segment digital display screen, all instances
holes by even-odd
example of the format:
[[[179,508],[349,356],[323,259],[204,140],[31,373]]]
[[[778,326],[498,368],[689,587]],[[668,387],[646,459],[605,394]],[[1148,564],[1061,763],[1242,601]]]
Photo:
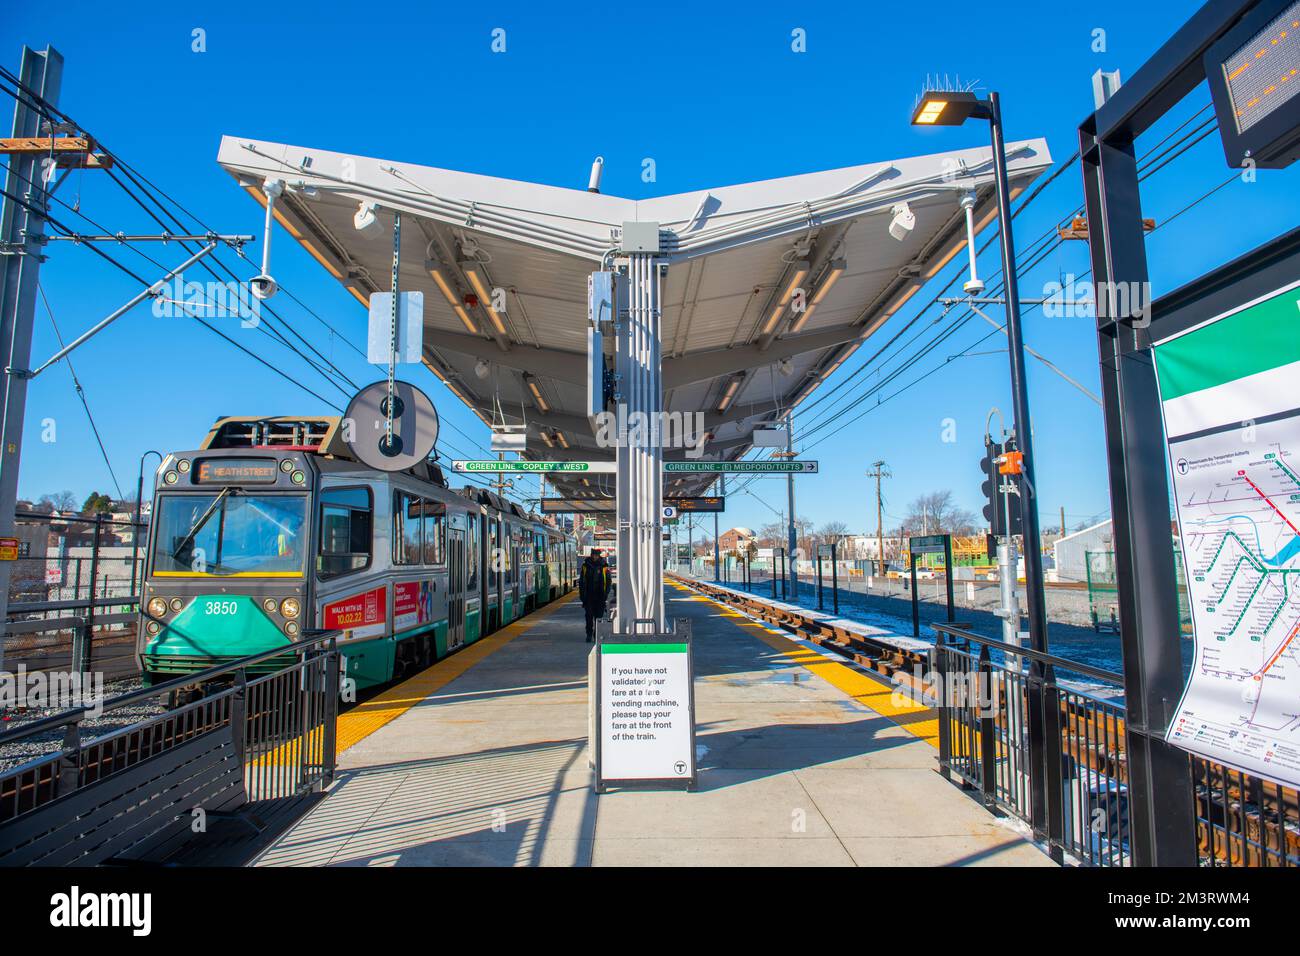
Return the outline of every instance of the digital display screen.
[[[195,482],[199,484],[272,484],[276,482],[278,473],[278,462],[272,458],[210,458],[197,460],[195,468]]]
[[[1226,60],[1222,65],[1238,133],[1247,131],[1294,97],[1300,89],[1300,2],[1296,2]]]

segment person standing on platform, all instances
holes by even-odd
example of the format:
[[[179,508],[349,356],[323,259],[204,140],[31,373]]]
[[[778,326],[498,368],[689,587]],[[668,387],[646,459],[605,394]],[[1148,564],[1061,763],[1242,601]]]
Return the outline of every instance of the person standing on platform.
[[[581,567],[579,578],[579,596],[585,612],[586,638],[587,642],[593,642],[595,638],[595,622],[606,613],[608,597],[611,587],[611,578],[608,566],[600,549],[593,548]]]

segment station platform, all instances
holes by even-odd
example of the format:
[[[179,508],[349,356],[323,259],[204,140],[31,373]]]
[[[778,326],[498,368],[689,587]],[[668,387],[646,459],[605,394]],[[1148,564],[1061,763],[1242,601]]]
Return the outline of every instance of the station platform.
[[[696,679],[698,789],[694,792],[631,790],[595,794],[587,754],[587,655],[580,605],[570,597],[524,619],[345,713],[339,720],[339,775],[326,797],[257,856],[254,866],[609,865],[857,865],[1052,866],[1044,852],[937,774],[934,713],[919,705],[892,700],[890,684],[673,582],[666,588],[667,616],[692,618]]]

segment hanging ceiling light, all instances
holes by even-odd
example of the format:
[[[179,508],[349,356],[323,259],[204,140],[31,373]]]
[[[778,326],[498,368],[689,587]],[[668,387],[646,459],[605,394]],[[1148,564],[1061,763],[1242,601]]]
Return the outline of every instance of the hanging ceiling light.
[[[476,261],[461,262],[461,268],[473,287],[479,299],[479,303],[488,315],[498,334],[505,335],[506,331],[503,321],[491,304],[492,300],[485,283],[482,273],[482,264]]]

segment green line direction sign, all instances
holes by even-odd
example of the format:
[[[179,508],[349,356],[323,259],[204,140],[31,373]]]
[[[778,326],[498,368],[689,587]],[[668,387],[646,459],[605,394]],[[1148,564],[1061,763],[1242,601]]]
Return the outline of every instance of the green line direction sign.
[[[452,471],[458,473],[575,473],[582,474],[605,473],[614,473],[616,469],[616,462],[558,461],[542,461],[452,460]]]
[[[491,460],[452,460],[452,471],[458,473],[575,473],[579,474],[616,473],[617,463],[610,461],[595,462],[581,461],[503,461]],[[715,462],[676,461],[664,462],[661,469],[665,473],[736,474],[804,474],[819,473],[819,461],[761,461]]]
[[[672,461],[663,463],[663,472],[668,473],[743,474],[754,474],[771,473],[780,474],[819,473],[819,462],[814,460],[803,461],[788,460],[784,461],[695,462],[691,461]]]

